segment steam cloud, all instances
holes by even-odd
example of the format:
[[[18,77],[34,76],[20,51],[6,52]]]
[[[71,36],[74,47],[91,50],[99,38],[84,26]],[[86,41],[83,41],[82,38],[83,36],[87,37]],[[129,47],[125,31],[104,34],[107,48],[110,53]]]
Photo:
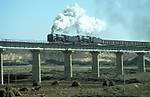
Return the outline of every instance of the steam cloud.
[[[95,4],[95,10],[98,16],[99,16],[104,20],[107,22],[107,28],[106,33],[104,31],[103,36],[104,37],[118,39],[140,40],[149,41],[150,41],[150,5],[150,0],[94,0]]]
[[[82,8],[77,4],[76,4],[72,6],[67,6],[65,10],[64,8],[64,11],[57,16],[54,20],[54,22],[52,26],[52,33],[55,32],[62,32],[63,34],[67,33],[67,34],[71,35],[73,31],[77,34],[86,35],[93,35],[94,37],[95,33],[97,33],[102,32],[106,27],[106,23],[102,20],[98,19],[94,17],[87,16],[85,13],[85,10]]]

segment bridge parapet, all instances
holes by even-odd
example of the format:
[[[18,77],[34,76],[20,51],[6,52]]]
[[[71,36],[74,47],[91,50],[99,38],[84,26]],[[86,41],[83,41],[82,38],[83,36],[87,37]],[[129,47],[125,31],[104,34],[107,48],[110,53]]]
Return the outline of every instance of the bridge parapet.
[[[41,40],[22,40],[10,39],[0,39],[0,41],[7,42],[18,42],[31,43],[47,43],[47,41]]]
[[[49,43],[29,42],[25,42],[9,41],[0,41],[0,48],[13,49],[33,49],[50,50],[64,50],[81,51],[109,51],[116,52],[120,51],[127,52],[150,52],[150,47],[148,46],[140,46],[124,45],[118,45],[106,44],[102,44],[86,43],[55,43],[57,42]]]

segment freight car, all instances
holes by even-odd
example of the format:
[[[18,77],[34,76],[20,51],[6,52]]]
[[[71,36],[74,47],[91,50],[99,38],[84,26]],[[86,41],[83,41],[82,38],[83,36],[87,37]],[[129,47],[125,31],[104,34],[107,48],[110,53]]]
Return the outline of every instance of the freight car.
[[[102,42],[102,44],[113,45],[120,45],[133,46],[146,46],[146,47],[150,46],[150,42],[146,42],[134,41],[126,41],[112,40],[102,40],[101,44]]]

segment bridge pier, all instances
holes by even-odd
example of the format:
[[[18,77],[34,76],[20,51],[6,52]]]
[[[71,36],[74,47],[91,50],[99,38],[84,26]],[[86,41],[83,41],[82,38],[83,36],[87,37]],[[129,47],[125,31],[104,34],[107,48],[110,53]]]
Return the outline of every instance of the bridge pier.
[[[63,51],[64,55],[64,77],[67,79],[71,79],[72,77],[72,51]]]
[[[0,84],[3,85],[4,84],[3,79],[3,49],[0,49]]]
[[[99,73],[99,52],[95,51],[93,51],[92,53],[91,51],[92,59],[92,73],[94,78],[99,78],[100,74]]]
[[[144,57],[145,53],[144,52],[141,52],[137,53],[138,57],[137,56],[138,61],[137,59],[138,71],[141,72],[146,72],[145,65],[145,55]]]
[[[33,57],[32,62],[32,79],[33,83],[41,83],[41,70],[40,57],[40,51],[38,50],[34,50],[30,51],[32,52],[32,59]]]
[[[117,52],[116,55],[116,66],[118,67],[116,67],[118,74],[124,75],[122,74],[124,74],[123,63],[123,52]]]

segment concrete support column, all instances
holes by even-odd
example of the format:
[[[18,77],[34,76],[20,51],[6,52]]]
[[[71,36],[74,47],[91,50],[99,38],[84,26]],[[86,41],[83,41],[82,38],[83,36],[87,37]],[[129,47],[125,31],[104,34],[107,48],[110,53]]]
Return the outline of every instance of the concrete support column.
[[[146,71],[145,68],[145,55],[144,57],[145,53],[141,52],[140,52],[136,54],[138,55],[138,56],[137,60],[138,58],[137,63],[139,72],[145,72]]]
[[[91,51],[92,57],[92,73],[94,78],[99,78],[100,74],[99,73],[99,52],[93,51],[92,53]]]
[[[33,83],[41,83],[41,70],[40,57],[40,51],[38,50],[32,50],[32,59],[33,57],[32,62],[32,79]]]
[[[0,84],[3,85],[3,49],[0,49]]]
[[[117,52],[116,55],[116,66],[118,67],[116,67],[118,74],[124,75],[122,74],[124,74],[123,63],[123,52]]]
[[[64,54],[64,76],[67,80],[68,79],[72,78],[72,51],[65,51],[63,52]]]

